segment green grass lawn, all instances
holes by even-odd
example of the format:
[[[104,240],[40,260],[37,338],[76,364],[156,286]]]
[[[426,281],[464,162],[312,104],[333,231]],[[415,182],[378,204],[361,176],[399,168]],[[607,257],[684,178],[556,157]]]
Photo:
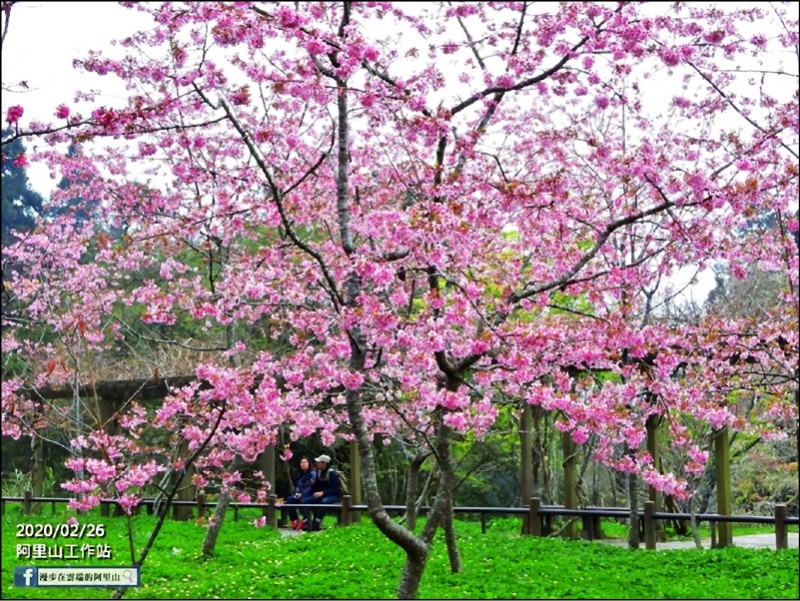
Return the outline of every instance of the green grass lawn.
[[[478,523],[457,522],[457,529],[464,568],[461,574],[450,575],[443,540],[438,538],[419,592],[422,598],[794,598],[798,598],[798,550],[780,551],[739,549],[709,550],[634,551],[587,542],[519,537],[519,520],[492,521],[484,536]],[[259,514],[242,510],[239,522],[226,521],[213,560],[203,560],[198,554],[206,529],[197,523],[168,521],[141,571],[143,587],[129,589],[124,598],[393,598],[403,563],[402,553],[382,537],[369,522],[348,528],[333,527],[334,517],[327,518],[325,531],[285,539],[269,528],[255,529],[249,522]],[[21,517],[17,508],[9,507],[2,521],[2,598],[109,598],[111,590],[87,588],[31,589],[13,587],[13,568],[20,565],[55,566],[69,564],[66,560],[31,560],[15,558],[18,543],[99,542],[16,538],[18,522],[58,524],[67,520],[66,514]],[[102,541],[110,545],[114,554],[112,561],[88,560],[73,565],[127,565],[131,564],[125,518],[101,518],[94,513],[81,521],[105,524],[107,534]],[[155,521],[151,516],[133,518],[137,554]]]

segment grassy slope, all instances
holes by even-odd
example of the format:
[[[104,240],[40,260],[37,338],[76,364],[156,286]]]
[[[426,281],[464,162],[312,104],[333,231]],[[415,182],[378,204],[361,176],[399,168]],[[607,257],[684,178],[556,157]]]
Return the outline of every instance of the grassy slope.
[[[779,552],[741,549],[646,552],[581,542],[519,537],[517,520],[494,521],[484,536],[476,523],[458,523],[459,543],[465,568],[462,574],[450,575],[442,540],[438,541],[419,592],[425,598],[798,598],[798,550]],[[201,525],[168,520],[156,545],[142,569],[143,587],[130,590],[124,598],[392,598],[403,562],[402,554],[367,524],[350,528],[330,528],[320,533],[284,539],[268,528],[256,529],[249,523],[256,515],[243,512],[240,522],[227,521],[219,540],[217,557],[205,562],[197,554],[206,529]],[[2,598],[109,598],[109,590],[88,588],[28,589],[12,587],[14,567],[24,565],[67,565],[65,560],[38,561],[16,560],[16,544],[47,541],[16,539],[18,521],[58,524],[66,519],[65,515],[21,518],[16,508],[10,508],[3,518]],[[87,561],[91,565],[130,565],[125,519],[93,516],[81,520],[105,523],[114,558],[112,562]],[[154,518],[143,516],[135,519],[137,553],[146,539]],[[58,543],[76,542],[58,538]]]

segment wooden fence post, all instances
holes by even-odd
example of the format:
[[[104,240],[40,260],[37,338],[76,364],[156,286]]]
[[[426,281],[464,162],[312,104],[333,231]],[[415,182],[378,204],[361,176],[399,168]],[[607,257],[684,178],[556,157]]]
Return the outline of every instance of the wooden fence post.
[[[527,534],[534,536],[542,536],[542,521],[539,512],[541,505],[540,499],[537,497],[533,497],[530,499],[528,516],[529,524],[529,531]]]
[[[645,548],[649,550],[656,550],[656,525],[653,515],[655,511],[655,501],[649,500],[644,503],[644,528]]]
[[[277,496],[274,494],[269,494],[267,498],[267,509],[266,520],[268,525],[273,528],[278,528],[276,506]]]
[[[31,512],[32,506],[32,500],[31,502],[32,494],[31,490],[24,490],[23,510],[23,514],[28,516]]]
[[[730,461],[728,427],[723,427],[714,434],[717,503],[719,515],[730,516],[732,508],[730,490]],[[721,548],[732,545],[732,524],[728,522],[717,522],[717,547]]]
[[[341,526],[350,526],[352,522],[351,515],[351,495],[343,495],[341,502]]]
[[[788,532],[786,524],[787,512],[787,506],[784,504],[776,504],[774,508],[775,524],[776,549],[788,549]]]

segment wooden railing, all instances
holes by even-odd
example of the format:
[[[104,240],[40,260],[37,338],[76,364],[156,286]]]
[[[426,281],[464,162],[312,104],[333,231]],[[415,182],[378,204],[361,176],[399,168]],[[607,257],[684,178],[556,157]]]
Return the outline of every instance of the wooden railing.
[[[452,507],[455,514],[479,514],[483,533],[486,533],[486,521],[488,516],[521,516],[523,520],[523,535],[545,536],[544,521],[551,516],[582,518],[585,537],[591,540],[595,522],[601,518],[629,519],[630,508],[587,507],[572,509],[561,506],[542,505],[539,498],[533,497],[527,507]],[[694,514],[696,522],[723,523],[742,523],[774,525],[776,549],[788,549],[788,526],[800,524],[799,517],[788,517],[786,504],[775,504],[773,516]],[[639,512],[646,549],[656,549],[656,534],[658,520],[691,520],[692,516],[686,513],[656,512],[653,501],[647,501]],[[269,526],[278,527],[279,519],[278,513],[282,506],[275,495],[270,495],[265,503],[254,503],[230,502],[230,508],[234,514],[234,521],[238,521],[240,509],[251,508],[260,509]],[[7,503],[22,503],[24,515],[30,514],[35,504],[50,504],[53,513],[57,513],[57,504],[70,502],[70,498],[56,497],[33,497],[31,491],[25,491],[24,496],[0,497],[3,515]],[[324,510],[339,513],[341,526],[349,526],[360,513],[369,509],[366,505],[354,505],[350,496],[345,494],[339,504],[324,504]],[[201,492],[194,501],[172,501],[171,506],[189,506],[197,508],[198,518],[204,517],[210,507],[217,506],[215,501],[207,501]],[[139,503],[151,515],[160,502],[156,499],[141,499]],[[391,514],[403,514],[406,509],[406,505],[385,505],[384,509]],[[293,509],[320,508],[320,504],[292,504]],[[100,505],[108,507],[117,505],[116,500],[102,499]],[[423,506],[419,511],[423,516],[431,508]]]

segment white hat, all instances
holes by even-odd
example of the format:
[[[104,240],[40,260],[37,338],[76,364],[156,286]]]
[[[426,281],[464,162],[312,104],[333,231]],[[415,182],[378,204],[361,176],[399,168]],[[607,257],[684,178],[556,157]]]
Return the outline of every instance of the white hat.
[[[316,457],[314,461],[317,462],[322,462],[328,464],[332,463],[331,462],[331,457],[325,454],[323,454],[318,457]]]

